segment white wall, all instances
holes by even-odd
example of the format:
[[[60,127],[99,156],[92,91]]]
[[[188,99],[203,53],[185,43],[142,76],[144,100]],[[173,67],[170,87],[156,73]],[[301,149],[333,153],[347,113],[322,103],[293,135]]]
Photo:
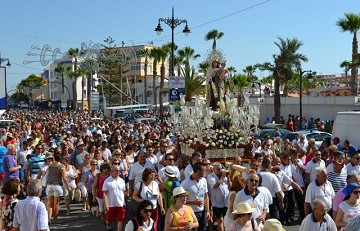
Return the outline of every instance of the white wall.
[[[360,110],[360,104],[356,103],[358,97],[349,96],[329,97],[310,97],[304,96],[302,99],[302,116],[310,118],[319,118],[322,120],[334,120],[337,112],[342,111],[347,111]],[[299,98],[291,97],[281,97],[281,114],[286,121],[289,113],[297,116],[300,114],[300,109]],[[274,104],[273,106],[274,98],[272,97],[262,98],[263,102],[258,103],[259,98],[250,98],[250,104],[260,104],[260,121],[262,122],[266,120],[266,116],[274,117]]]

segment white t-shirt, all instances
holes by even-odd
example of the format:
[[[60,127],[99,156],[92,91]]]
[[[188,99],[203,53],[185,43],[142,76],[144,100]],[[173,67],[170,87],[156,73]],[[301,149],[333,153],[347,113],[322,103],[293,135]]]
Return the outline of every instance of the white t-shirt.
[[[308,162],[306,166],[306,170],[305,171],[310,174],[310,182],[313,182],[316,178],[316,169],[320,167],[324,167],[325,169],[326,165],[325,167],[325,162],[322,160],[320,160],[320,163],[315,163],[313,158],[312,160]]]
[[[194,172],[191,164],[188,164],[185,169],[184,172],[185,179],[189,178]]]
[[[140,230],[145,231],[151,231],[153,227],[154,222],[150,217],[150,222],[148,227],[144,222],[139,228],[141,227],[142,229]],[[132,220],[128,221],[128,222],[125,227],[125,230],[123,231],[133,231],[134,229],[134,225]]]
[[[275,197],[276,193],[282,191],[279,180],[278,179],[274,174],[268,171],[258,171],[258,175],[259,173],[262,177],[262,186],[263,186],[269,189],[270,193],[271,193],[272,197]]]
[[[158,198],[160,193],[159,190],[158,183],[154,181],[152,181],[148,186],[144,183],[142,182],[138,182],[135,186],[139,191],[142,184],[141,192],[139,192],[140,196],[142,199],[151,201],[154,209],[157,207],[157,198]]]
[[[116,178],[111,177],[110,175],[104,182],[102,190],[107,192],[107,205],[110,207],[124,207],[126,204],[124,198],[124,192],[126,189],[125,181],[120,177]]]
[[[347,174],[350,175],[355,173],[359,175],[360,175],[360,165],[353,166],[351,162],[346,165],[347,170]]]
[[[200,178],[199,182],[197,182],[190,177],[188,178],[186,178],[181,184],[181,185],[184,189],[190,193],[188,196],[188,200],[201,200],[205,201],[205,195],[208,193],[207,182],[205,178]],[[199,206],[192,204],[188,205],[192,208],[194,212],[199,212],[204,210],[204,204],[201,205],[203,206]]]
[[[110,150],[107,148],[105,150],[101,150],[102,157],[103,157],[105,161],[109,160],[110,159],[112,155]]]
[[[291,163],[291,170],[292,176],[295,181],[299,186],[303,188],[304,186],[305,188],[305,186],[302,173],[300,171],[296,166],[295,164]],[[299,159],[296,160],[300,167],[305,170],[304,167],[304,166],[301,160]]]
[[[360,206],[353,207],[349,205],[346,201],[344,201],[340,203],[339,207],[344,213],[342,219],[342,221],[347,223],[353,218],[359,215],[360,215]]]

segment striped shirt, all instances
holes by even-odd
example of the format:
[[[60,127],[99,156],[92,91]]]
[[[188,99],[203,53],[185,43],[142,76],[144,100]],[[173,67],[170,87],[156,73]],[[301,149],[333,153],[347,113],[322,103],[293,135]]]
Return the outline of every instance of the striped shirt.
[[[35,154],[37,153],[33,154],[28,162],[28,166],[31,166],[31,177],[32,179],[36,179],[36,177],[40,168],[45,164],[45,160],[44,159],[45,155],[43,154],[42,154],[39,156],[38,156]]]
[[[31,196],[27,196],[27,198],[18,202],[15,208],[13,223],[13,227],[18,228],[22,231],[27,231],[50,230],[48,224],[48,214],[45,207],[44,203],[40,201],[40,197]]]
[[[345,187],[347,184],[346,180],[347,176],[347,173],[343,171],[340,172],[342,173],[336,173],[332,171],[328,173],[328,180],[332,185],[335,192],[336,193],[341,189]]]

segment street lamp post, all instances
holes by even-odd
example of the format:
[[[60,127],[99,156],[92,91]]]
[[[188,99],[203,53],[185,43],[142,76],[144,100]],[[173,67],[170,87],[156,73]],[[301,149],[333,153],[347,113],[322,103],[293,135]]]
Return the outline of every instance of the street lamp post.
[[[300,77],[299,86],[300,84],[299,89],[299,104],[300,110],[299,108],[300,112],[298,113],[300,113],[299,117],[300,121],[298,122],[300,122],[299,126],[301,131],[302,127],[302,78],[305,73],[309,73],[309,77],[310,79],[312,75],[312,71],[310,70],[302,71],[300,68]]]
[[[179,19],[175,19],[174,16],[174,8],[172,8],[172,17],[170,18],[159,18],[157,28],[156,26],[155,30],[159,36],[163,30],[163,29],[161,26],[161,22],[163,22],[169,26],[170,26],[172,32],[171,53],[171,75],[174,76],[174,52],[175,48],[174,37],[174,29],[179,25],[183,23],[185,23],[185,27],[183,31],[183,34],[184,32],[185,36],[188,36],[191,31],[190,30],[188,27],[187,22],[187,20]]]
[[[4,76],[5,82],[4,80],[5,90],[5,108],[6,110],[8,106],[7,99],[8,101],[7,85],[6,67],[2,67],[1,64],[6,61],[7,61],[7,62],[6,66],[9,67],[11,66],[10,62],[8,58],[1,58],[1,52],[0,54],[0,68],[4,68]]]

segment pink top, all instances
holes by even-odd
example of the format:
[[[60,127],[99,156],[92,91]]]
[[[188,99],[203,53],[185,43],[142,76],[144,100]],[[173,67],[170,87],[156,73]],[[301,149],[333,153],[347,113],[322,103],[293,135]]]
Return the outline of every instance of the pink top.
[[[346,196],[343,192],[344,188],[343,188],[338,191],[333,199],[333,211],[337,212],[340,204],[344,199]]]
[[[102,190],[104,182],[109,176],[111,174],[109,174],[105,177],[103,177],[99,174],[97,186],[97,190],[96,197],[100,199],[103,199],[103,192]]]

